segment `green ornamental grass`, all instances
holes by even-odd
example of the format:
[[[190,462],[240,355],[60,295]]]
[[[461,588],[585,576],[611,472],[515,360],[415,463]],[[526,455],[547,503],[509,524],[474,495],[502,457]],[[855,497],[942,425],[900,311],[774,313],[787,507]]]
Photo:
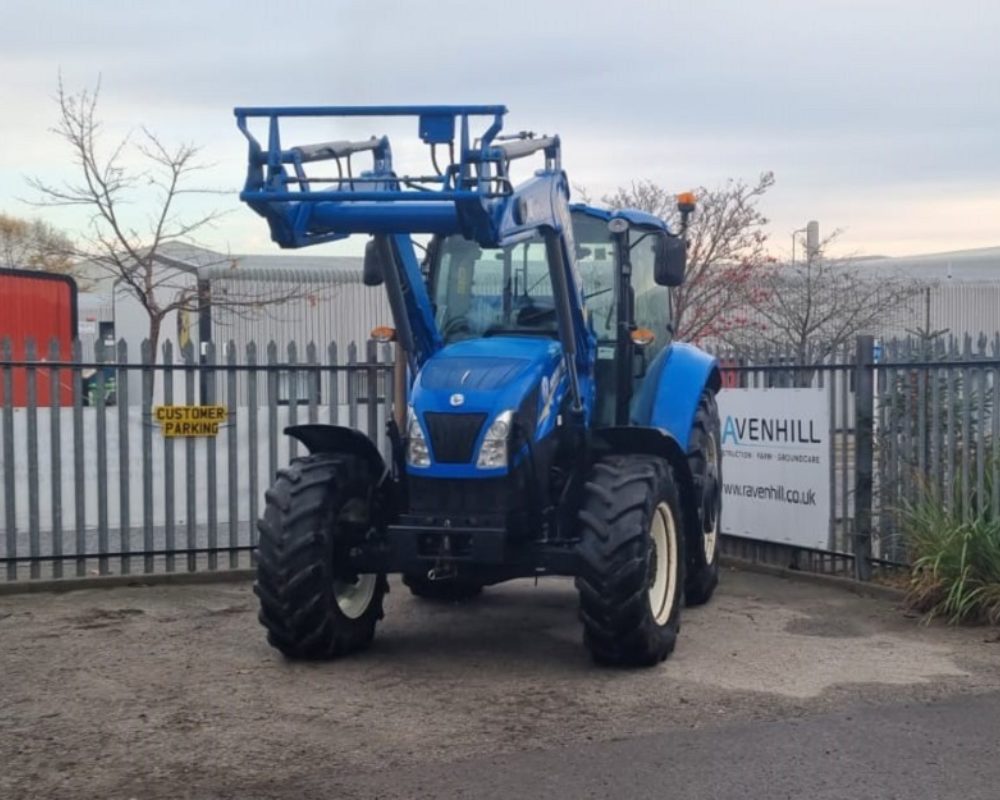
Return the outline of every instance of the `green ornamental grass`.
[[[972,498],[971,511],[965,515],[960,502],[946,503],[924,484],[915,502],[905,505],[901,510],[902,529],[911,558],[912,572],[907,598],[908,605],[932,618],[941,617],[952,623],[977,621],[1000,625],[1000,510],[994,507],[992,485],[994,473],[993,465],[989,464],[986,471],[987,479],[984,496]],[[961,497],[960,486],[955,496]]]

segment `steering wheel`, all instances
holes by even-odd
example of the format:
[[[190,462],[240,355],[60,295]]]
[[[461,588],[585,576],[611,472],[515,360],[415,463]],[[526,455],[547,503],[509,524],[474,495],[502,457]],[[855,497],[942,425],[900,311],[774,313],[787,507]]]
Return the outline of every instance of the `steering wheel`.
[[[442,334],[445,338],[458,333],[471,333],[471,324],[466,316],[460,316],[450,319],[445,325]]]
[[[516,321],[518,325],[531,325],[539,323],[555,317],[555,307],[530,306],[526,306],[518,312]]]

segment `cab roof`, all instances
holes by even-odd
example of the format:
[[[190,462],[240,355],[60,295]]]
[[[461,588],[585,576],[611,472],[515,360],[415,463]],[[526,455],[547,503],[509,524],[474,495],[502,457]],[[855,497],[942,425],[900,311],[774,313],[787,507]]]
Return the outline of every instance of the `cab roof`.
[[[570,204],[570,210],[574,212],[580,212],[605,221],[609,221],[614,218],[623,218],[631,225],[642,227],[659,229],[669,232],[669,229],[665,221],[649,213],[635,209],[624,209],[612,210],[594,207],[583,204]]]

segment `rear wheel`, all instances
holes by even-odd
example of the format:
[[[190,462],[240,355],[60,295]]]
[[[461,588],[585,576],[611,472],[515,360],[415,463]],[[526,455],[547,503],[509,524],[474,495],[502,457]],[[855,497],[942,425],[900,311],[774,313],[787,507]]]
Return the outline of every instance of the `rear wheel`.
[[[376,623],[383,616],[382,601],[388,586],[384,574],[355,574],[348,568],[348,550],[368,535],[372,528],[371,503],[373,480],[365,463],[354,456],[319,454],[293,460],[287,468],[281,470],[267,494],[264,515],[258,524],[260,535],[255,591],[260,601],[259,619],[268,632],[268,642],[289,658],[333,658],[364,648],[372,641]]]
[[[483,587],[477,582],[464,578],[448,578],[432,580],[424,575],[414,574],[405,574],[402,580],[414,596],[424,599],[442,602],[463,602],[481,594]]]
[[[702,605],[710,600],[719,582],[719,550],[721,503],[722,458],[719,414],[714,394],[706,390],[700,399],[692,430],[688,458],[696,501],[699,511],[697,521],[700,547],[692,547],[689,554],[688,576],[685,588],[685,597],[688,605]]]
[[[684,526],[671,466],[665,460],[646,456],[612,456],[596,463],[585,486],[585,495],[579,515],[581,526],[581,574],[576,578],[585,643],[595,659],[602,663],[633,666],[657,664],[673,651],[680,625],[684,568]]]

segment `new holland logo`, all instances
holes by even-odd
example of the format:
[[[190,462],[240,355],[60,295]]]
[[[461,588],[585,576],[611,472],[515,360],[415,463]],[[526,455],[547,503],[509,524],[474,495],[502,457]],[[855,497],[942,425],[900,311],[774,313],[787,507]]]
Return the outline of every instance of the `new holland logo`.
[[[465,398],[463,394],[459,393],[456,393],[451,396],[449,401],[451,406],[456,407],[460,406],[464,404]]]

